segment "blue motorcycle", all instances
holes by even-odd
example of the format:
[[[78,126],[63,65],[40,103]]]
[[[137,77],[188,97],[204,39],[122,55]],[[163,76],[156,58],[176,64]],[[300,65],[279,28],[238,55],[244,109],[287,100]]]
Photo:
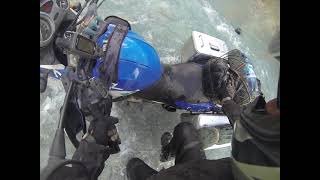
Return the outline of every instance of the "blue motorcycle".
[[[225,43],[219,39],[200,32],[193,31],[191,36],[184,46],[181,55],[182,63],[171,65],[162,64],[155,48],[136,32],[132,30],[130,24],[125,20],[115,16],[109,16],[103,20],[97,15],[98,1],[86,1],[85,5],[77,12],[71,9],[67,1],[53,1],[45,0],[40,2],[40,91],[44,92],[48,76],[61,80],[67,91],[70,83],[76,83],[73,100],[70,100],[70,116],[77,116],[79,120],[71,120],[70,124],[65,126],[70,129],[68,135],[74,139],[76,134],[81,130],[85,130],[85,120],[100,113],[104,115],[108,112],[101,112],[98,107],[102,107],[104,99],[110,98],[114,101],[118,101],[132,98],[160,104],[168,111],[184,110],[193,113],[222,113],[217,96],[211,86],[210,77],[210,68],[209,64],[217,59],[223,59],[230,68],[230,72],[235,74],[241,82],[237,87],[235,99],[241,104],[250,103],[260,92],[260,83],[255,74],[252,63],[244,54],[237,50],[229,51]],[[86,15],[79,21],[78,18],[88,3],[89,5]],[[100,105],[92,107],[93,102]],[[54,17],[57,11],[59,17]]]

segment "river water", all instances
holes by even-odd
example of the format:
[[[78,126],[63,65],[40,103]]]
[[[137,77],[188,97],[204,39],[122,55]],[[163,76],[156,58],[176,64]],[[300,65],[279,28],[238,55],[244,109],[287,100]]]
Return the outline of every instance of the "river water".
[[[262,83],[262,88],[267,100],[276,97],[276,93],[280,64],[268,54],[267,48],[272,36],[279,27],[280,21],[280,2],[275,0],[173,0],[107,0],[97,12],[102,16],[115,15],[128,20],[131,24],[133,30],[142,36],[156,48],[162,62],[172,64],[180,62],[180,50],[184,43],[190,36],[193,30],[199,31],[224,40],[230,49],[235,48],[239,49],[252,59],[256,74]],[[119,133],[122,140],[121,152],[109,158],[100,179],[125,180],[125,164],[130,157],[138,157],[144,160],[152,167],[158,169],[172,165],[172,161],[166,164],[159,163],[160,138],[162,133],[166,131],[172,131],[174,127],[180,121],[178,113],[170,113],[163,110],[159,105],[121,102],[113,104],[112,114],[120,119],[118,126]],[[59,116],[58,111],[63,102],[64,94],[62,84],[58,81],[50,79],[46,92],[40,95],[40,169],[46,165],[48,150],[52,140]],[[67,152],[69,158],[74,150],[67,139]],[[240,36],[233,30],[239,26],[243,31]]]

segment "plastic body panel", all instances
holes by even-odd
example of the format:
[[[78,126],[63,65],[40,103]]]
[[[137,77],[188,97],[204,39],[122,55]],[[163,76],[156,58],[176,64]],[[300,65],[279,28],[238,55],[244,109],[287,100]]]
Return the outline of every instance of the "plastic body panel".
[[[221,112],[221,108],[211,102],[197,103],[192,103],[180,101],[177,101],[175,104],[177,108],[182,109],[184,109],[193,112],[211,112],[209,111],[217,112]]]

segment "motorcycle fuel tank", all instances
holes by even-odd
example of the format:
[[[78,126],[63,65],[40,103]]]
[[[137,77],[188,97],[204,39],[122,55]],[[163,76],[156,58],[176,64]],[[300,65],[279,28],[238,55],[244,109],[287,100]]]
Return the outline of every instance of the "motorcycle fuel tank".
[[[114,97],[125,96],[144,89],[151,85],[160,79],[163,71],[163,68],[160,62],[160,59],[155,49],[149,44],[140,36],[136,33],[130,30],[129,30],[121,46],[118,68],[118,83],[111,87],[110,94]],[[98,38],[97,43],[101,48],[105,42],[106,43],[115,26],[111,24],[106,32]],[[102,60],[100,57],[97,62],[93,70],[93,77],[99,77],[99,73],[98,69],[102,64]]]

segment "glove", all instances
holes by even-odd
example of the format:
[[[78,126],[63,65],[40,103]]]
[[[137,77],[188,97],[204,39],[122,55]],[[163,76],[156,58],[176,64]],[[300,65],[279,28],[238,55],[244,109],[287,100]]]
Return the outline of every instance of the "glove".
[[[90,123],[89,129],[89,133],[95,138],[97,144],[98,144],[106,146],[112,145],[113,147],[117,141],[120,140],[119,138],[115,124],[119,122],[118,118],[110,116],[104,119],[100,119],[94,120]]]
[[[90,123],[90,125],[88,129],[88,134],[89,134],[94,138],[96,143],[100,145],[107,146],[107,147],[110,151],[111,155],[120,151],[119,146],[118,146],[121,142],[119,137],[117,131],[115,124],[119,122],[118,118],[110,116],[112,105],[112,99],[109,95],[108,98],[105,99],[93,104],[90,103],[89,107],[88,107],[91,113],[94,118]]]
[[[97,144],[91,140],[92,136],[87,136],[87,138],[83,139],[80,143],[72,158],[74,160],[80,161],[83,165],[85,165],[89,173],[90,177],[90,179],[97,179],[99,175],[100,175],[104,168],[105,162],[108,158],[110,154],[107,150],[105,146]]]

